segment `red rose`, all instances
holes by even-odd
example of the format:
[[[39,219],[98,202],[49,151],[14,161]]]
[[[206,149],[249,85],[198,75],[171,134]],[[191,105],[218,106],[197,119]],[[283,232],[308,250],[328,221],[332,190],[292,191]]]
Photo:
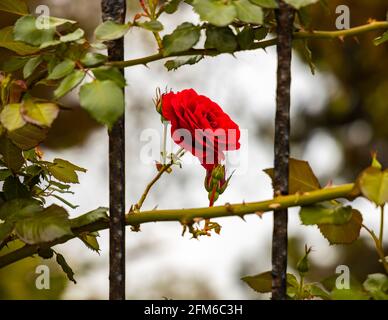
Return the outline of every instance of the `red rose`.
[[[177,93],[170,92],[162,96],[162,116],[172,123],[171,134],[174,142],[190,152],[199,159],[201,163],[207,170],[211,170],[225,158],[224,151],[232,150],[236,150],[240,148],[240,131],[238,125],[223,111],[219,105],[203,95],[199,95],[192,89],[188,89]]]

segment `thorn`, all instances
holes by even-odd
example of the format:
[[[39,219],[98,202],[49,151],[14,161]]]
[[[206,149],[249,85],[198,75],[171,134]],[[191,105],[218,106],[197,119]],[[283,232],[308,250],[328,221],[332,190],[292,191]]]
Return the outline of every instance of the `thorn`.
[[[341,35],[341,36],[338,37],[338,38],[343,44],[345,37]]]
[[[154,206],[152,210],[152,211],[157,210],[158,206],[158,204]]]
[[[261,220],[263,217],[264,212],[260,211],[255,212],[255,213]]]
[[[239,219],[240,217],[245,223],[246,221],[244,215],[238,215]]]
[[[357,44],[360,44],[359,40],[357,36],[353,37],[353,38]]]
[[[333,186],[333,181],[331,180],[330,179],[324,188],[328,188]]]
[[[234,213],[234,210],[231,204],[229,203],[225,203],[225,207],[227,211],[227,212],[232,213]]]

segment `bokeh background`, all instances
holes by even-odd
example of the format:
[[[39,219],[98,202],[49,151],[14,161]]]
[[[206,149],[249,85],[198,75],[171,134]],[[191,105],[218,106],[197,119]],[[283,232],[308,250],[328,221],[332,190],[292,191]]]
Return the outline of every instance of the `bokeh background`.
[[[388,59],[388,43],[374,48],[372,41],[378,32],[340,41],[313,41],[309,43],[317,70],[315,75],[311,74],[309,67],[296,49],[293,61],[292,106],[292,156],[309,161],[322,184],[354,181],[358,173],[369,164],[371,151],[377,151],[381,162],[388,166]],[[162,126],[152,102],[157,87],[178,90],[192,88],[218,102],[248,134],[236,156],[245,160],[238,164],[231,185],[217,203],[249,201],[270,198],[272,194],[271,181],[261,170],[272,166],[276,77],[276,48],[267,49],[208,58],[193,66],[185,66],[174,72],[166,72],[162,61],[126,69],[126,77],[128,82],[126,112],[127,146],[127,206],[137,201],[147,183],[155,173],[154,164],[140,162],[140,150],[146,143],[140,139],[145,129],[152,129],[162,133]],[[178,223],[156,223],[143,225],[139,233],[127,231],[127,299],[265,299],[269,296],[256,294],[240,280],[241,276],[255,274],[269,270],[271,266],[272,213],[267,213],[261,219],[254,215],[246,218],[246,223],[237,217],[217,220],[222,226],[221,234],[195,240],[181,236],[182,229]],[[100,235],[101,255],[88,250],[78,239],[54,248],[65,256],[75,273],[76,285],[68,281],[54,263],[36,258],[28,258],[0,271],[0,299],[106,299],[108,295],[108,233],[104,230]],[[72,110],[63,112],[55,123],[48,140],[42,147],[48,160],[59,156],[89,169],[73,189],[75,195],[67,198],[80,207],[70,212],[73,217],[98,207],[108,205],[107,132],[79,108],[76,93],[63,99],[66,104],[72,106]],[[349,265],[352,276],[362,281],[368,273],[382,272],[371,241],[364,232],[357,242],[349,246],[330,246],[315,227],[301,227],[296,208],[290,211],[290,250],[289,269],[293,270],[307,243],[314,248],[311,256],[312,270],[309,275],[309,281],[317,281],[334,274],[336,267],[341,264]],[[143,208],[176,208],[206,206],[208,202],[203,186],[204,169],[186,155],[183,162],[183,168],[163,177],[152,191]],[[385,0],[364,1],[360,0],[328,0],[327,6],[315,5],[310,8],[312,28],[330,30],[335,28],[335,7],[345,3],[350,9],[352,26],[366,23],[368,19],[385,20],[388,5]],[[48,1],[28,1],[32,10],[41,4],[49,5],[52,15],[74,19],[93,36],[93,30],[100,22],[100,0],[52,0]],[[135,28],[126,36],[126,55],[128,59],[155,53],[156,48],[150,33]],[[165,33],[170,33],[177,24],[186,21],[198,22],[198,16],[186,5],[182,5],[177,15],[163,15],[161,20],[165,26]],[[42,263],[50,265],[51,274],[51,290],[37,290],[35,286],[35,267]],[[353,205],[363,213],[365,224],[377,229],[379,216],[375,208],[365,200],[357,199]],[[128,18],[132,18],[139,9],[137,0],[128,0]],[[15,17],[0,13],[1,27],[12,24]],[[0,60],[6,59],[7,53],[0,50]]]

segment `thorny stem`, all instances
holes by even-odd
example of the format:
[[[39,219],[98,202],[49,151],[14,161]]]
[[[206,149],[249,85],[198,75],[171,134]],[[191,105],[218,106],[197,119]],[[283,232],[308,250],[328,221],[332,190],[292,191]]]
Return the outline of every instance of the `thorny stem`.
[[[245,215],[255,213],[260,216],[265,212],[291,207],[304,206],[310,205],[319,202],[341,198],[353,197],[352,192],[355,184],[344,184],[346,185],[334,186],[301,194],[296,194],[284,196],[279,196],[272,199],[258,202],[233,204],[227,204],[220,206],[197,208],[188,209],[156,210],[144,211],[136,213],[131,212],[126,215],[126,225],[137,226],[145,223],[167,221],[176,221],[186,225],[190,224],[197,218],[206,219],[237,216],[242,217]],[[102,220],[72,229],[73,235],[65,236],[51,242],[32,245],[28,245],[4,255],[0,256],[0,269],[20,260],[36,254],[40,248],[47,248],[64,243],[71,239],[75,238],[85,232],[89,233],[106,229],[109,227],[109,220]]]
[[[343,30],[329,31],[302,31],[294,32],[293,39],[305,39],[309,40],[320,39],[334,39],[338,38],[340,39],[348,37],[355,36],[365,33],[378,30],[388,30],[388,22],[384,21],[374,21],[367,24],[352,28]],[[154,54],[146,57],[123,61],[114,61],[106,63],[108,65],[122,68],[140,65],[145,65],[151,62],[173,57],[197,55],[214,56],[220,54],[217,50],[207,49],[192,49],[175,54],[169,55],[164,55],[161,53]],[[275,39],[266,40],[255,43],[252,46],[249,50],[264,49],[276,45],[278,39],[274,38]],[[242,49],[236,51],[243,51]]]
[[[366,226],[367,225],[362,224],[362,226],[371,236],[374,241],[376,250],[386,272],[388,275],[388,263],[385,257],[384,251],[382,245],[382,244],[373,231]]]
[[[140,210],[150,191],[154,185],[161,177],[165,172],[169,171],[169,170],[174,163],[175,159],[176,158],[180,159],[179,158],[184,155],[184,149],[180,148],[175,154],[171,160],[172,161],[168,164],[163,164],[157,174],[146,187],[141,197],[137,203],[134,207],[135,211],[136,211]],[[165,148],[164,151],[162,152],[165,152]]]
[[[384,230],[384,207],[386,206],[382,205],[380,206],[381,214],[380,227],[379,240],[381,244],[382,248],[383,246]]]

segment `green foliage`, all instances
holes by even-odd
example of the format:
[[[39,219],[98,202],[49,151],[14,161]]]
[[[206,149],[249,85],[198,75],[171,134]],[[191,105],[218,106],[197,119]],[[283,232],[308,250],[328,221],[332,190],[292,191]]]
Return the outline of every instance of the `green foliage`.
[[[289,193],[291,194],[308,192],[309,191],[320,189],[320,185],[318,180],[307,161],[299,160],[290,158],[289,163]],[[265,169],[264,172],[268,174],[273,181],[273,169]]]
[[[94,67],[102,64],[106,62],[108,57],[102,54],[92,52],[88,52],[81,58],[80,62],[81,62],[83,66],[88,67]]]
[[[164,36],[163,41],[164,55],[168,56],[174,53],[177,53],[191,49],[199,40],[200,36],[200,27],[196,26],[191,23],[185,22],[177,27],[172,34]]]
[[[122,73],[119,69],[111,67],[106,67],[105,66],[101,67],[92,69],[94,75],[99,81],[109,80],[113,81],[118,87],[123,88],[126,86],[126,81],[123,74]]]
[[[359,238],[363,219],[361,213],[357,210],[353,209],[351,217],[349,221],[343,224],[319,224],[318,227],[323,236],[328,240],[330,244],[348,244],[352,243]]]
[[[82,86],[80,92],[80,102],[82,107],[89,112],[92,117],[99,122],[106,125],[111,128],[116,121],[124,114],[124,97],[122,89],[112,80],[103,80],[105,81],[96,80]]]
[[[68,161],[61,159],[54,159],[53,163],[47,163],[47,169],[53,176],[53,177],[62,182],[67,183],[79,183],[78,175],[77,172],[86,172],[86,169],[77,166],[73,164]]]
[[[291,5],[297,9],[299,9],[306,6],[313,4],[319,1],[320,0],[283,0],[287,3]]]
[[[23,0],[2,0],[0,3],[0,11],[8,12],[13,14],[20,15],[26,15],[30,12],[28,12],[28,8],[26,2]]]
[[[185,65],[192,65],[197,63],[205,57],[198,55],[200,56],[191,56],[183,58],[177,58],[173,60],[169,60],[165,62],[164,66],[166,67],[168,71],[175,70]]]
[[[167,0],[164,6],[164,12],[171,14],[177,11],[178,8],[180,3],[183,1],[181,0]]]
[[[229,25],[237,16],[237,12],[236,8],[232,3],[228,1],[214,0],[194,0],[193,3],[194,10],[200,15],[201,19],[207,21],[213,25],[221,27]]]
[[[9,26],[4,28],[0,30],[0,47],[8,49],[20,55],[28,55],[33,54],[39,52],[40,49],[36,47],[32,46],[20,41],[16,41],[13,36],[14,32],[14,28],[13,26]]]
[[[357,186],[365,197],[372,201],[379,206],[384,205],[388,200],[388,169],[384,170],[379,169],[371,166],[362,172],[357,181]]]
[[[79,85],[82,81],[84,79],[85,75],[84,71],[80,70],[77,69],[63,79],[58,87],[54,92],[54,96],[58,99],[62,97]]]
[[[98,40],[103,41],[115,40],[121,38],[129,31],[130,27],[128,24],[119,24],[112,21],[106,21],[97,27],[95,31],[95,36]]]
[[[310,206],[302,207],[300,211],[300,219],[304,225],[329,224],[333,224],[340,225],[349,222],[352,216],[352,208],[349,206],[344,206],[339,203],[325,202]]]
[[[16,221],[15,227],[15,231],[18,237],[24,242],[30,244],[49,242],[66,235],[71,235],[70,222],[67,211],[63,208],[56,205],[52,205],[40,212],[35,212],[31,215],[22,219]]]
[[[229,27],[221,27],[223,28],[215,27],[209,27],[206,31],[206,36],[205,49],[215,49],[221,53],[228,52],[232,52],[236,50],[237,46],[237,42],[236,37],[233,32]]]
[[[77,283],[75,279],[74,278],[74,273],[72,269],[68,264],[62,254],[56,253],[56,260],[57,262],[61,267],[63,271],[67,276],[69,280],[73,282],[75,284]]]
[[[145,29],[150,31],[157,32],[162,31],[164,28],[162,24],[159,21],[155,20],[150,20],[152,21],[147,21],[139,24],[139,26]]]
[[[40,46],[53,41],[55,34],[55,28],[50,25],[49,28],[45,28],[37,29],[37,19],[32,16],[28,15],[19,19],[16,23],[14,29],[14,39],[17,41],[21,41],[33,46]]]
[[[388,42],[388,31],[386,32],[382,35],[383,36],[378,37],[374,40],[374,44],[377,46],[382,44],[386,42],[387,40]]]
[[[263,13],[262,9],[258,6],[253,4],[248,0],[238,0],[233,3],[236,9],[237,13],[237,18],[242,21],[248,23],[258,24],[262,24],[263,22]]]
[[[73,71],[75,67],[75,62],[69,59],[66,59],[64,60],[55,66],[48,76],[47,79],[50,80],[57,80],[63,78],[72,72],[74,72]]]
[[[278,6],[276,0],[248,0],[252,3],[264,8],[277,8]]]

